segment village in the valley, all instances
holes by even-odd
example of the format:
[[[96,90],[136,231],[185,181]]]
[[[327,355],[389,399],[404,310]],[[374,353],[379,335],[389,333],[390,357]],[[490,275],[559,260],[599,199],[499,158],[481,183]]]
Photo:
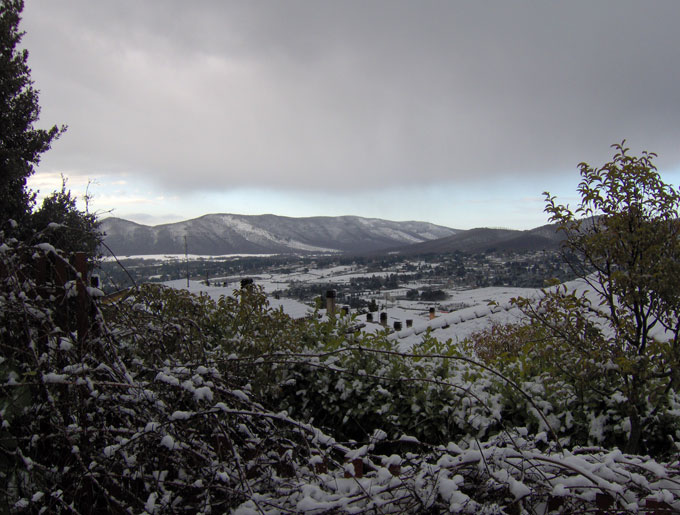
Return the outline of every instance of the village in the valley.
[[[461,339],[495,321],[508,322],[514,321],[520,312],[509,302],[515,297],[532,296],[552,278],[564,281],[572,278],[571,271],[558,251],[536,251],[505,254],[489,252],[476,254],[458,253],[426,256],[414,258],[387,254],[376,257],[355,257],[332,255],[300,256],[281,255],[259,256],[134,256],[103,260],[101,272],[103,289],[108,293],[119,291],[135,283],[154,282],[200,294],[207,294],[216,300],[223,295],[230,296],[246,280],[263,289],[271,306],[280,309],[293,318],[324,316],[331,312],[338,316],[353,316],[359,329],[371,332],[387,330],[400,340],[400,347],[407,348],[418,341],[425,330],[431,329],[439,339]]]

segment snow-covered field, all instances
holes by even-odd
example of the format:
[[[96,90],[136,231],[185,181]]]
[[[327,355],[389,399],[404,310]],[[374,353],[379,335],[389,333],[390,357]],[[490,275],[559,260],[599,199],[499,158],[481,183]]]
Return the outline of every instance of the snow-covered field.
[[[235,254],[213,255],[183,254],[142,254],[138,255],[103,256],[102,261],[109,261],[138,259],[151,261],[166,260],[170,261],[187,259],[192,260],[222,260],[231,258],[246,257],[268,257],[276,255],[274,254]]]
[[[429,318],[429,313],[418,313],[418,317],[414,319],[412,328],[406,328],[404,323],[402,330],[393,334],[391,338],[399,338],[401,350],[407,350],[421,341],[422,335],[428,328],[432,329],[432,334],[441,341],[450,339],[458,341],[487,327],[494,322],[503,323],[516,322],[523,316],[517,307],[512,306],[510,300],[515,297],[535,297],[540,290],[526,288],[494,287],[477,289],[462,291],[453,291],[447,292],[452,296],[446,303],[458,302],[468,307],[449,312],[436,311],[434,320]],[[400,306],[393,308],[388,308],[388,325],[393,325],[393,321],[403,321],[407,313]],[[489,305],[492,301],[496,305]]]
[[[313,312],[313,308],[294,299],[276,299],[272,296],[268,294],[268,300],[271,306],[276,309],[282,307],[285,313],[294,318],[302,318]],[[190,281],[188,291],[195,294],[206,294],[216,300],[223,296],[228,296],[233,294],[234,288],[238,287],[237,281],[226,287],[213,285],[207,286],[204,282],[198,281]],[[265,281],[256,280],[256,284],[263,286],[265,292],[270,293],[275,290],[285,286],[270,279]],[[165,284],[177,289],[187,289],[187,283],[186,279],[183,279],[166,282]]]
[[[432,335],[441,341],[460,341],[494,323],[510,323],[519,321],[523,316],[520,310],[511,303],[511,298],[520,297],[536,298],[540,293],[540,289],[513,287],[490,287],[467,290],[444,288],[449,298],[440,302],[429,302],[404,300],[407,289],[426,289],[429,285],[412,282],[397,290],[366,293],[361,296],[366,300],[374,299],[378,303],[379,312],[373,314],[373,321],[368,321],[366,314],[358,314],[359,322],[364,324],[361,331],[376,332],[385,329],[380,323],[380,313],[387,313],[386,327],[393,331],[389,338],[399,340],[400,349],[407,352],[414,344],[421,343],[423,332],[432,329]],[[323,285],[328,283],[347,284],[351,278],[387,276],[398,270],[388,270],[380,272],[368,271],[357,266],[344,265],[318,269],[302,269],[287,274],[269,273],[248,276],[267,293],[270,305],[276,309],[280,308],[291,317],[300,318],[313,314],[313,306],[293,299],[283,298],[276,299],[272,293],[287,289],[290,284],[319,285],[318,295],[324,296]],[[214,278],[209,286],[202,281],[191,280],[188,289],[193,293],[204,293],[215,299],[225,295],[232,295],[234,289],[239,287],[242,277],[233,276],[222,278]],[[577,280],[567,283],[569,289],[581,293],[589,289],[583,280]],[[165,282],[173,288],[187,289],[186,279]],[[600,303],[591,291],[588,296],[595,306]],[[396,322],[401,323],[401,330],[394,332]],[[432,306],[436,309],[434,318],[429,317]],[[660,326],[655,332],[664,331]],[[337,308],[342,308],[339,301]]]
[[[450,339],[461,340],[495,322],[513,322],[519,320],[522,313],[509,302],[514,297],[532,297],[538,295],[539,290],[530,288],[506,287],[489,287],[469,290],[445,289],[450,298],[442,302],[424,302],[399,299],[397,295],[405,293],[405,289],[373,295],[380,308],[379,313],[373,313],[373,321],[369,323],[365,314],[359,315],[359,321],[365,323],[362,331],[373,332],[385,329],[379,322],[381,313],[387,313],[387,327],[393,330],[395,322],[401,322],[402,330],[394,332],[390,337],[400,340],[400,349],[407,350],[422,340],[422,334],[430,327],[434,336],[443,341]],[[271,292],[284,289],[293,281],[306,284],[335,283],[348,282],[351,277],[368,277],[388,274],[393,272],[363,272],[348,266],[337,267],[287,274],[262,274],[249,277],[267,293],[271,307],[280,308],[294,318],[300,318],[313,313],[313,307],[296,300],[284,298],[276,299]],[[225,295],[232,295],[234,289],[239,287],[240,277],[228,277],[228,286],[222,286],[223,281],[217,277],[208,286],[202,281],[190,281],[188,290],[194,293],[204,293],[215,299]],[[165,282],[169,286],[180,289],[187,289],[186,279]],[[435,307],[435,316],[431,320],[430,307]],[[408,288],[418,288],[418,283],[411,283]],[[411,321],[411,327],[407,327],[407,321]],[[320,290],[319,295],[325,294]],[[367,294],[366,299],[372,298]]]

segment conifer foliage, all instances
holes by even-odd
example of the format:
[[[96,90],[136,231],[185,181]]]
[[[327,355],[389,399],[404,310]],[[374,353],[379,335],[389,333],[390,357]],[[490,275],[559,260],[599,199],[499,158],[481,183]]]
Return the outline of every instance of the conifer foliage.
[[[27,187],[27,180],[34,172],[34,166],[39,163],[41,155],[49,149],[53,141],[65,131],[65,127],[53,126],[49,129],[41,129],[34,127],[40,116],[38,93],[31,78],[28,63],[28,50],[18,48],[24,33],[19,29],[20,17],[24,4],[23,0],[3,0],[0,4],[0,224],[11,218],[20,221],[29,214],[35,197]]]
[[[39,209],[35,210],[30,217],[30,225],[36,232],[34,238],[42,242],[47,242],[66,253],[83,252],[91,259],[99,257],[99,248],[103,238],[100,228],[100,223],[96,214],[86,211],[79,210],[76,204],[76,198],[66,186],[66,179],[63,177],[61,190],[53,192],[44,199]]]

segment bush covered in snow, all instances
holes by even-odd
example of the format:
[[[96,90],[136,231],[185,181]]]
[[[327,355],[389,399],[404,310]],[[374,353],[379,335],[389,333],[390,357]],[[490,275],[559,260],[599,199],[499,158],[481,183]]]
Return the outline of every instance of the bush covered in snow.
[[[680,189],[663,181],[654,163],[657,154],[644,151],[640,156],[631,155],[624,142],[612,145],[615,152],[612,160],[597,168],[584,163],[579,164],[581,180],[577,188],[581,201],[574,208],[556,203],[556,198],[545,192],[546,210],[564,236],[563,249],[566,261],[584,284],[584,290],[578,294],[555,289],[548,291],[537,307],[524,301],[521,305],[532,320],[548,329],[551,335],[562,342],[561,350],[569,353],[565,360],[579,375],[579,368],[615,377],[608,390],[601,390],[602,397],[614,393],[624,398],[629,429],[625,449],[630,452],[640,452],[651,419],[667,407],[665,396],[668,390],[680,387],[678,371],[680,338]]]
[[[569,325],[582,335],[590,335],[591,339],[581,338],[582,345],[575,346],[549,331],[540,323],[529,322],[520,324],[494,325],[470,337],[465,343],[469,351],[521,386],[542,409],[552,428],[566,445],[592,445],[625,448],[630,434],[628,386],[621,370],[607,353],[612,350],[587,329],[579,328],[577,324]],[[680,437],[680,399],[665,374],[657,374],[657,377],[646,382],[643,392],[645,404],[641,419],[645,431],[639,443],[642,451],[659,457],[677,454]],[[505,412],[504,419],[509,423],[533,426],[528,419],[524,397],[509,389],[506,394],[516,397],[516,408]],[[657,360],[661,366],[667,366],[666,362],[659,356]],[[656,367],[649,367],[650,376],[657,372]]]
[[[409,355],[398,354],[383,335],[361,337],[339,321],[293,321],[267,305],[260,291],[248,288],[218,302],[161,287],[141,287],[114,306],[96,302],[98,292],[79,281],[36,283],[34,268],[45,254],[54,263],[65,258],[48,245],[32,247],[7,239],[0,244],[0,486],[3,511],[23,512],[244,513],[417,513],[459,512],[476,513],[620,510],[680,508],[679,464],[600,447],[559,446],[541,422],[512,424],[509,402],[555,430],[561,415],[534,383],[508,379],[474,362],[457,347],[428,338]],[[91,322],[86,333],[73,322],[75,291],[85,291]]]

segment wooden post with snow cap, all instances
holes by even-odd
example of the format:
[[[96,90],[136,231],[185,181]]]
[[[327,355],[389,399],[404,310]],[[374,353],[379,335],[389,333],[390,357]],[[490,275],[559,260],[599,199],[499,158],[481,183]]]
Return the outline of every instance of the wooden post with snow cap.
[[[326,306],[327,314],[335,314],[335,307],[336,291],[334,290],[327,290],[325,295],[326,299]]]
[[[87,275],[88,270],[87,257],[84,252],[76,252],[71,259],[71,264],[75,269],[77,274],[76,281],[77,305],[76,306],[76,319],[78,340],[81,345],[84,341],[89,331],[89,300],[86,289],[87,285],[86,281],[88,280]]]
[[[55,317],[56,321],[59,326],[64,328],[69,326],[69,304],[67,301],[67,293],[66,289],[68,280],[68,273],[65,260],[55,254],[48,254],[50,265],[53,269],[53,275],[48,273],[47,277],[52,276],[52,281],[57,286],[56,305],[61,307],[56,310]]]

